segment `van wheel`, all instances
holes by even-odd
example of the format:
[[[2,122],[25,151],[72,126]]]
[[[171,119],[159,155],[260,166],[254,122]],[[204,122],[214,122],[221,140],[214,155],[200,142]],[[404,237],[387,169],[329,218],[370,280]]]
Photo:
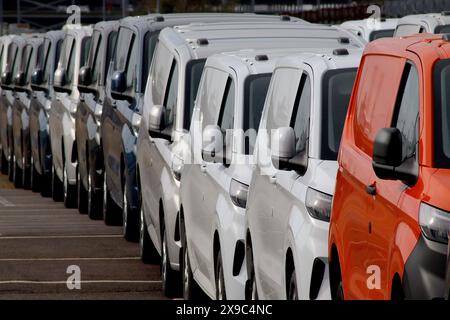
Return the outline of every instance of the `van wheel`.
[[[126,176],[124,179],[122,195],[123,202],[122,203],[123,234],[124,238],[128,241],[134,242],[138,240],[139,222],[137,215],[135,211],[131,206],[128,200],[127,192],[128,186]]]
[[[224,277],[223,266],[222,262],[221,251],[219,250],[217,254],[217,260],[215,270],[215,275],[216,295],[216,300],[226,300],[226,294]]]
[[[341,301],[345,300],[344,295],[342,280],[341,279],[337,287],[336,294],[336,300],[341,300]]]
[[[31,166],[29,166],[28,168],[27,163],[25,155],[22,159],[22,180],[22,184],[23,188],[27,190],[31,189]]]
[[[18,163],[17,165],[17,160],[15,156],[13,156],[13,179],[14,187],[16,188],[20,188],[23,186],[22,183],[23,182],[22,179],[23,170],[19,168]]]
[[[153,263],[159,263],[159,254],[154,246],[148,233],[146,221],[145,220],[144,211],[141,204],[139,224],[139,249],[140,255],[142,262],[146,264]]]
[[[1,159],[0,168],[0,172],[5,175],[8,174],[8,162],[4,153],[3,150],[0,150],[1,152]]]
[[[87,190],[85,189],[82,181],[81,178],[80,170],[77,170],[77,196],[78,210],[80,214],[87,214],[88,210]]]
[[[106,171],[104,176],[103,195],[103,219],[106,225],[117,226],[121,225],[120,213],[120,209],[114,201],[111,196],[107,186],[107,180]]]
[[[195,300],[199,298],[200,294],[200,289],[196,283],[194,279],[191,267],[189,255],[189,251],[186,239],[184,235],[182,246],[182,273],[183,295],[184,300]]]
[[[102,199],[101,194],[95,190],[93,182],[93,177],[89,170],[87,179],[88,181],[87,199],[87,203],[88,215],[90,219],[97,220],[102,218]]]
[[[246,256],[248,260],[247,271],[248,275],[248,279],[246,283],[246,286],[245,291],[246,289],[245,296],[246,300],[258,300],[257,286],[255,272],[254,268],[253,255],[251,246],[250,245],[247,249]]]
[[[165,227],[163,224],[162,236],[161,255],[161,277],[163,290],[164,294],[168,297],[176,297],[178,289],[177,284],[181,282],[178,279],[178,273],[171,268],[168,251],[167,237]]]
[[[290,279],[289,282],[287,299],[290,300],[298,300],[297,284],[295,272],[295,270],[294,268],[291,272],[289,279]]]
[[[30,183],[31,187],[31,190],[34,192],[39,192],[41,189],[41,177],[39,173],[37,171],[34,164],[34,159],[32,156],[30,160],[31,179]]]
[[[41,196],[46,197],[51,197],[52,195],[52,174],[50,173],[45,173],[43,172],[42,176],[39,178],[41,178],[40,183],[41,183],[40,190],[41,188],[40,192]]]
[[[61,181],[57,175],[55,167],[53,163],[52,162],[52,167],[51,184],[52,196],[53,200],[58,202],[63,201],[63,194],[62,185],[63,185]]]
[[[63,174],[63,188],[64,206],[67,208],[75,208],[77,204],[76,201],[77,199],[76,194],[76,190],[77,186],[71,185],[70,186],[67,171],[67,167],[64,161]]]

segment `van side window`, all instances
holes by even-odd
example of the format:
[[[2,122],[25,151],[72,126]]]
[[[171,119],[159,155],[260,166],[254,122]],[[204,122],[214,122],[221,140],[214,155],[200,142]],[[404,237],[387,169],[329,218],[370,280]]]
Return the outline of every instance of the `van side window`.
[[[69,40],[68,45],[68,49],[67,54],[68,52],[67,59],[67,77],[67,81],[66,85],[72,84],[72,80],[75,66],[75,42],[73,38],[71,39],[73,40]]]
[[[399,92],[396,110],[393,119],[392,126],[398,128],[402,134],[403,146],[402,154],[404,159],[410,158],[415,156],[418,139],[419,101],[419,81],[417,69],[413,65],[408,63],[406,65],[402,80],[402,83]]]
[[[136,89],[136,77],[137,69],[136,71],[137,63],[137,45],[136,36],[133,34],[131,42],[131,46],[129,51],[129,55],[127,59],[126,69],[126,73],[127,91],[129,94],[133,94],[133,89]]]
[[[296,153],[302,153],[307,151],[307,145],[309,134],[310,108],[311,110],[311,84],[309,76],[307,74],[303,74],[300,83],[295,103],[295,107],[292,114],[290,126],[294,128],[295,134],[297,140],[296,145]]]
[[[177,102],[178,92],[178,68],[176,60],[173,60],[166,91],[165,99],[164,103],[165,109],[165,122],[167,130],[169,135],[172,130],[174,122]]]
[[[146,84],[148,76],[148,73],[152,60],[157,43],[158,39],[158,32],[153,32],[149,31],[145,34],[144,39],[144,44],[143,53],[142,60],[143,58],[142,69],[142,81],[141,88],[140,90],[144,91]]]
[[[80,66],[83,66],[87,64],[87,60],[88,60],[91,43],[91,39],[92,40],[90,36],[86,37],[84,37],[82,41],[81,50],[80,62]]]
[[[206,68],[203,72],[201,83],[201,87],[199,89],[197,99],[197,104],[200,108],[202,116],[202,130],[204,130],[207,125],[215,125],[219,123],[219,118],[220,112],[224,98],[224,93],[229,77],[228,73],[211,68]]]
[[[4,47],[5,47],[2,43],[1,45],[0,50],[0,76],[3,72],[3,59]]]
[[[165,47],[163,43],[159,42],[156,49],[153,61],[151,67],[151,83],[147,83],[151,87],[152,99],[153,104],[159,105],[163,105],[165,96],[166,88],[168,81],[170,73],[172,63],[174,58],[170,51]]]
[[[294,107],[297,92],[298,92],[300,81],[302,74],[299,70],[287,68],[280,68],[275,71],[271,81],[271,91],[270,96],[267,97],[268,109],[266,130],[270,136],[270,131],[282,127],[290,126],[291,121],[292,111]]]
[[[233,129],[234,125],[234,113],[235,95],[235,91],[233,79],[230,77],[227,82],[226,88],[225,89],[224,98],[222,102],[222,106],[220,111],[218,124],[221,129],[222,133],[225,134],[226,130]]]
[[[377,133],[382,128],[388,127],[391,125],[394,106],[396,105],[396,99],[398,90],[404,69],[405,62],[402,58],[373,55],[369,55],[364,58],[360,68],[361,72],[355,85],[357,92],[352,102],[355,114],[352,122],[356,147],[365,153],[368,157],[372,157],[373,153],[373,143]]]
[[[113,55],[115,50],[117,39],[118,32],[114,31],[113,31],[109,34],[108,39],[106,56],[106,59],[104,63],[104,71],[103,80],[103,85],[106,85],[106,81],[109,67],[112,59],[113,59]]]
[[[100,66],[98,60],[100,53],[100,49],[102,46],[102,36],[100,32],[96,31],[93,38],[93,42],[91,50],[88,64],[90,65],[92,72],[91,70],[92,76],[92,84],[96,84],[99,74],[99,68]]]

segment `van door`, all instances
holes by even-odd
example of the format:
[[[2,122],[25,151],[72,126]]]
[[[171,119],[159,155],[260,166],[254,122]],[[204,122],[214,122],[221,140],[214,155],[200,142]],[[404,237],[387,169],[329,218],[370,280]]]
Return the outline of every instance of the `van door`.
[[[135,106],[136,64],[138,45],[136,36],[130,29],[121,28],[122,37],[119,36],[119,40],[117,48],[116,65],[115,71],[123,71],[126,76],[126,89],[123,93],[123,98],[114,100],[111,116],[112,128],[112,135],[106,138],[109,142],[108,151],[105,156],[109,157],[111,169],[108,182],[112,183],[112,188],[110,184],[111,195],[118,204],[122,204],[122,192],[121,159],[123,148],[123,142],[122,135],[125,123],[132,117],[133,109]]]
[[[403,241],[395,238],[396,232],[403,214],[404,214],[398,206],[399,198],[408,187],[402,181],[383,180],[375,177],[376,193],[373,197],[373,208],[370,212],[369,218],[367,267],[373,270],[380,270],[379,279],[373,278],[368,283],[369,292],[368,299],[390,299],[392,282],[390,264],[392,256],[396,253],[397,241]],[[417,159],[420,94],[419,75],[416,67],[411,63],[406,63],[404,70],[401,84],[399,88],[394,113],[385,127],[397,127],[402,134],[403,148],[402,153],[404,161],[412,161],[413,165],[418,165]]]
[[[311,88],[309,78],[299,70],[287,68],[279,68],[274,73],[266,102],[267,114],[267,123],[261,126],[259,134],[266,136],[267,140],[261,138],[260,151],[258,155],[258,167],[260,172],[254,172],[251,188],[259,195],[258,200],[248,205],[256,206],[252,210],[256,216],[252,217],[253,225],[251,232],[255,265],[259,279],[263,299],[285,299],[285,290],[283,286],[285,247],[285,240],[288,216],[292,202],[290,195],[291,188],[299,176],[298,172],[277,170],[272,163],[270,151],[270,138],[273,130],[284,127],[293,125],[298,104],[297,95],[302,95],[305,87],[305,99],[310,101]]]
[[[335,195],[345,195],[345,202],[335,201],[333,207],[333,214],[338,215],[339,225],[345,244],[340,253],[341,269],[345,299],[353,299],[367,296],[368,290],[367,282],[371,268],[367,260],[369,255],[368,236],[371,213],[375,210],[373,198],[376,191],[376,181],[372,166],[373,142],[378,131],[383,128],[391,117],[392,112],[389,108],[395,104],[397,89],[399,85],[404,64],[404,59],[398,58],[372,55],[365,58],[361,65],[362,71],[356,84],[355,97],[350,101],[356,105],[351,106],[351,120],[346,125],[344,131],[345,139],[354,140],[349,143],[342,144],[339,161],[339,169],[340,183],[336,187]]]
[[[189,178],[190,184],[194,188],[189,192],[190,212],[189,220],[191,221],[189,235],[191,239],[190,243],[195,259],[193,263],[203,277],[209,278],[210,274],[210,269],[213,264],[212,257],[213,235],[212,236],[213,224],[213,220],[218,192],[215,175],[224,167],[218,154],[215,160],[221,163],[206,162],[202,160],[198,163],[194,163],[189,170]],[[222,109],[226,106],[234,109],[234,84],[228,73],[212,68],[208,68],[204,70],[203,80],[203,84],[198,96],[201,116],[201,127],[203,131],[209,125],[219,125],[219,115]],[[229,97],[226,93],[233,93],[233,98]],[[229,90],[232,86],[233,90]]]

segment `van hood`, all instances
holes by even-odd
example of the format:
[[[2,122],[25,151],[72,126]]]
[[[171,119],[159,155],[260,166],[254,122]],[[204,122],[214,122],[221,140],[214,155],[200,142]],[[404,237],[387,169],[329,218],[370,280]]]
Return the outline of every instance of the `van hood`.
[[[427,190],[424,190],[426,194],[424,200],[429,204],[443,210],[450,212],[450,169],[433,169],[434,173],[432,173],[427,184],[428,186]]]

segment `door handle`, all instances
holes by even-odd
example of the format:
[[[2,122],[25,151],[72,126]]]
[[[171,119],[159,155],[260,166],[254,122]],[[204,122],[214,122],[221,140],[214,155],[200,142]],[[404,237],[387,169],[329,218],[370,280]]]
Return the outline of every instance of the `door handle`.
[[[277,181],[277,180],[276,176],[271,176],[270,175],[269,180],[271,184],[275,184]]]
[[[115,102],[114,101],[111,105],[113,109],[117,109],[117,103]]]
[[[204,164],[203,163],[200,167],[200,169],[202,173],[206,173],[206,165]]]
[[[374,183],[372,184],[367,186],[366,188],[366,192],[370,195],[375,196],[376,194],[376,184]]]

